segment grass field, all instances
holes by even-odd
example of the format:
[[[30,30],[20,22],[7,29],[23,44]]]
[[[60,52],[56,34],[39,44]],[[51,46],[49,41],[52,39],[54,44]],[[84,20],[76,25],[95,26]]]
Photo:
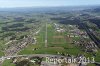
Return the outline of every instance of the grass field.
[[[54,24],[50,23],[48,23],[47,26],[47,46],[49,47],[45,48],[45,30],[46,26],[43,27],[39,34],[35,36],[37,39],[37,43],[34,45],[30,44],[32,45],[30,45],[26,48],[22,50],[19,54],[57,54],[58,52],[61,53],[71,54],[76,55],[80,52],[82,52],[79,50],[81,49],[71,44],[70,41],[73,40],[67,37],[65,32],[60,33],[55,30]],[[32,50],[36,48],[37,48],[37,50]]]
[[[71,38],[67,37],[67,32],[64,32],[60,33],[55,30],[54,24],[50,23],[48,23],[47,26],[47,48],[45,48],[45,33],[46,29],[45,31],[46,26],[44,24],[44,26],[39,33],[40,34],[35,35],[36,39],[37,39],[37,43],[34,45],[30,44],[27,48],[23,49],[20,53],[19,51],[19,54],[23,54],[21,55],[26,54],[58,54],[58,52],[61,54],[66,54],[75,55],[75,56],[79,54],[83,54],[87,57],[92,57],[93,56],[92,53],[85,53],[85,52],[81,50],[81,48],[71,43],[73,39],[74,41],[76,39],[77,40],[81,39],[79,37],[75,38]],[[94,59],[97,61],[99,61],[100,59],[98,58],[100,55],[99,53],[97,53],[97,57]],[[33,49],[37,48],[36,49],[36,50]]]
[[[4,66],[14,66],[16,65],[12,63],[11,64],[12,60],[5,60],[3,64],[1,65]]]
[[[73,39],[74,41],[75,39],[78,40],[79,38],[80,37],[75,38],[71,38],[67,37],[67,32],[64,32],[60,33],[55,30],[54,24],[50,23],[48,23],[47,26],[47,41],[48,39],[47,44],[47,49],[45,46],[45,40],[46,26],[45,25],[42,27],[40,32],[36,35],[35,36],[37,41],[36,44],[32,44],[28,45],[28,46],[18,53],[19,54],[21,55],[28,54],[26,55],[31,54],[58,54],[58,52],[61,54],[66,54],[75,55],[75,56],[79,54],[83,54],[87,57],[92,57],[92,53],[86,53],[81,50],[81,48],[71,43]],[[10,60],[5,60],[5,63],[4,61],[3,66],[8,66],[6,65],[10,64],[10,66],[16,66],[10,62],[12,61]],[[95,56],[95,61],[98,61],[99,63],[100,59],[97,57],[100,57],[100,52],[99,54],[100,51],[98,51],[96,58]],[[96,66],[93,64],[88,64],[88,66]],[[37,50],[34,50],[35,49]]]

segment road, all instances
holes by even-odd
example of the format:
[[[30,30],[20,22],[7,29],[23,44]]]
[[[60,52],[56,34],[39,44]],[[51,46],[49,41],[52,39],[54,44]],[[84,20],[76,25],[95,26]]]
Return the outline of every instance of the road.
[[[34,54],[30,55],[20,55],[8,56],[2,56],[0,59],[0,60],[4,60],[9,58],[20,57],[37,57],[35,56],[42,57],[63,57],[65,56],[58,55],[46,54]]]
[[[47,49],[47,22],[46,24],[46,28],[45,32],[46,30],[45,35],[45,46]]]
[[[20,55],[8,56],[1,57],[0,60],[3,61],[6,59],[9,59],[17,57],[39,57],[44,58],[48,57],[53,58],[51,57],[59,59],[63,57],[66,58],[71,58],[67,56],[58,55],[46,54],[33,54],[31,55]],[[55,66],[60,66],[56,63],[47,63],[46,61],[42,61],[41,66],[52,66],[50,65]],[[67,66],[78,66],[80,64],[78,63],[79,64],[72,63]],[[98,64],[100,64],[100,63],[96,62],[93,63]],[[88,63],[85,63],[81,65],[87,64]]]

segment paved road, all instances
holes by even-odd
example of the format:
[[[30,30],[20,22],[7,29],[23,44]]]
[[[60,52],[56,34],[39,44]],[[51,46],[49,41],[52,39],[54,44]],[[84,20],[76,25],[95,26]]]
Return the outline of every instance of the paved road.
[[[47,47],[47,24],[46,22],[46,27],[45,38],[45,47]]]
[[[58,55],[46,54],[33,54],[31,55],[20,55],[8,56],[2,56],[0,59],[1,60],[12,58],[17,57],[37,57],[35,56],[42,57],[63,57],[65,56]]]
[[[36,56],[41,57],[45,57],[43,58],[50,57],[56,57],[60,58],[65,56],[57,55],[45,54],[34,54],[32,55],[20,55],[8,56],[1,57],[0,60],[3,61],[6,59],[8,59],[16,57],[38,57]],[[41,65],[42,66],[52,66],[50,65],[54,66],[58,66],[58,64],[50,63],[46,63],[48,62],[43,61]]]

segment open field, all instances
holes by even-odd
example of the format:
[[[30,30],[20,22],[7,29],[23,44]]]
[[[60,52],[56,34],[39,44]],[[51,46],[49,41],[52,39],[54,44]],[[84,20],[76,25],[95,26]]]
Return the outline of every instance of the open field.
[[[76,45],[70,44],[72,43],[68,40],[72,40],[71,39],[67,37],[67,39],[65,33],[60,33],[56,31],[53,24],[51,23],[52,24],[48,23],[47,26],[47,48],[45,48],[45,28],[46,26],[43,27],[39,34],[35,36],[37,40],[36,44],[34,45],[30,45],[26,48],[22,50],[19,54],[45,54],[43,53],[48,54],[57,54],[58,52],[62,54],[63,53],[76,55],[80,52],[81,53],[82,52],[79,47],[74,46]],[[35,49],[36,48],[36,50],[32,50]],[[74,51],[76,52],[73,52]]]
[[[87,11],[86,12],[80,11],[62,12],[64,11],[50,11],[36,12],[32,12],[29,11],[25,12],[0,12],[0,57],[3,58],[2,56],[8,57],[6,61],[5,58],[3,63],[0,63],[0,65],[3,64],[3,66],[8,66],[8,65],[12,66],[16,66],[14,62],[14,65],[12,62],[17,59],[20,58],[19,55],[30,55],[41,54],[46,55],[44,54],[51,55],[50,57],[54,56],[53,55],[61,56],[70,57],[74,57],[72,56],[79,58],[84,56],[84,57],[88,58],[94,57],[94,59],[96,62],[100,62],[100,23],[99,25],[100,19],[100,14],[99,17]],[[29,62],[35,62],[32,60],[30,61],[30,58],[25,57],[24,60],[28,61]],[[86,66],[96,66],[93,64],[89,64]],[[45,57],[41,60],[44,62],[45,61]],[[10,60],[9,60],[9,56],[13,56],[13,58],[10,58]],[[23,60],[23,56],[22,58],[19,60]],[[41,59],[38,57],[40,62]],[[15,59],[14,55],[15,56],[17,57]],[[36,58],[35,60],[37,61]],[[36,66],[35,64],[34,66]],[[39,66],[38,64],[37,66]]]

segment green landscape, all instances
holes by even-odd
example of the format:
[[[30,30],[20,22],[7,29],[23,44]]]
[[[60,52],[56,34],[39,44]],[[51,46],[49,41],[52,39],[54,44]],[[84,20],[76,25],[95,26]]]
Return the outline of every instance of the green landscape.
[[[51,63],[46,63],[46,57],[54,58],[58,59],[71,58],[75,58],[77,62],[73,63],[68,63],[62,62],[61,65],[57,62],[56,63],[57,65],[55,66],[77,66],[81,65],[86,66],[96,66],[100,64],[100,24],[99,22],[100,20],[97,14],[99,14],[100,13],[90,11],[89,12],[87,8],[85,12],[84,10],[67,11],[67,13],[65,9],[63,12],[63,7],[61,12],[59,9],[62,9],[59,7],[57,12],[54,7],[54,10],[48,10],[45,7],[43,11],[40,10],[35,12],[26,9],[25,11],[12,11],[14,12],[7,11],[3,11],[5,12],[0,11],[0,65],[3,66],[44,66],[48,65],[49,66],[53,64]],[[87,62],[76,63],[81,59],[84,59],[82,60]]]

